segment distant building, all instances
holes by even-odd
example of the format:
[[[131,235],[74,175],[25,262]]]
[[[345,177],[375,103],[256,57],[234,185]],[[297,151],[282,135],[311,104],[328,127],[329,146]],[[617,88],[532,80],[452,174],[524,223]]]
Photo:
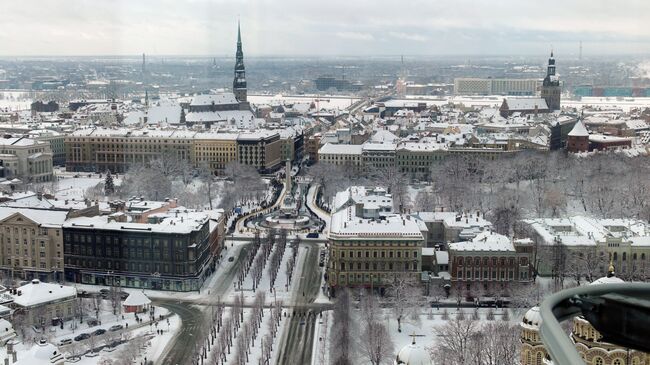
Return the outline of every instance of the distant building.
[[[555,60],[553,56],[553,52],[551,52],[547,67],[547,74],[544,79],[542,83],[541,92],[541,97],[545,100],[550,112],[560,110],[561,92],[561,87],[558,75],[556,75],[556,71]]]
[[[252,166],[262,172],[272,171],[281,165],[281,141],[278,131],[262,130],[251,132],[221,133],[215,132],[199,132],[175,129],[161,130],[137,129],[109,129],[94,128],[78,130],[65,137],[66,161],[66,171],[90,171],[103,172],[108,171],[122,173],[127,171],[129,166],[140,163],[146,163],[162,154],[170,154],[199,168],[206,164],[219,173],[229,162],[238,162]],[[300,152],[299,148],[291,151],[295,153]]]
[[[45,103],[41,101],[36,101],[31,104],[31,111],[34,112],[45,112],[49,113],[56,112],[59,110],[59,106],[57,102],[53,101],[48,101],[50,102]]]
[[[551,111],[547,104],[546,100],[543,98],[508,98],[503,100],[502,104],[499,109],[501,116],[506,118],[516,113],[523,114],[521,115],[529,114],[548,113]]]
[[[573,128],[569,133],[567,139],[567,151],[572,153],[583,152],[587,152],[589,149],[589,133],[582,122],[583,121],[578,121]]]
[[[40,141],[22,137],[12,137],[8,138],[0,138],[0,177],[9,178],[17,178],[21,180],[25,183],[34,183],[51,181],[53,177],[52,151],[48,142]]]
[[[331,76],[321,76],[314,80],[314,83],[318,91],[327,91],[331,89],[334,89],[338,91],[359,91],[363,88],[363,84],[359,83],[353,83],[348,80],[342,79],[337,79]]]
[[[470,78],[456,78],[454,81],[454,94],[459,95],[496,95],[519,96],[535,96],[540,85],[539,79],[514,79]]]

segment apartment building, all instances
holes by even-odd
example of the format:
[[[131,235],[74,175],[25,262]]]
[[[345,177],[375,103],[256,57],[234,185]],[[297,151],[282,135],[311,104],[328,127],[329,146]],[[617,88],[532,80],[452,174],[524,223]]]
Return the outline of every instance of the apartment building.
[[[64,266],[62,225],[66,218],[68,212],[47,210],[0,207],[0,269],[5,277],[17,280],[30,280],[35,278],[44,281],[54,281],[61,280]]]
[[[206,212],[189,211],[183,208],[175,208],[162,213],[149,215],[147,223],[126,222],[126,214],[117,213],[111,216],[81,217],[70,219],[63,225],[66,281],[88,284],[110,285],[115,284],[126,287],[180,291],[188,291],[199,290],[206,278],[215,268],[214,258],[218,255],[220,243],[223,239],[224,222],[218,223],[223,213],[218,211]]]

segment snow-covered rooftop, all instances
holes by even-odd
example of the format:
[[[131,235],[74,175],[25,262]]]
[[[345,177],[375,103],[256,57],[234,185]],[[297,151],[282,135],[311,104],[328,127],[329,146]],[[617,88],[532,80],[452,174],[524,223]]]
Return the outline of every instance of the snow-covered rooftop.
[[[578,121],[573,128],[569,133],[568,136],[577,137],[585,137],[589,136],[589,133],[585,127],[582,121]]]
[[[524,220],[543,240],[544,244],[551,245],[558,241],[566,245],[589,246],[594,245],[598,242],[604,242],[608,237],[621,238],[630,242],[634,245],[650,245],[650,229],[646,223],[640,220],[624,219],[600,219],[583,216],[574,216],[566,218],[541,218]]]
[[[41,305],[56,301],[75,298],[77,294],[77,291],[75,287],[51,283],[44,283],[37,279],[33,279],[30,283],[17,288],[17,294],[12,294],[14,303],[23,307],[32,307]]]
[[[12,207],[0,207],[0,220],[1,222],[17,213],[36,223],[44,227],[61,227],[65,220],[67,215],[66,211],[43,210],[39,209],[11,208]]]
[[[494,252],[509,251],[514,252],[515,250],[513,243],[508,237],[490,231],[486,231],[477,235],[476,237],[469,241],[450,243],[449,247],[451,251],[489,251]]]
[[[327,143],[319,149],[319,154],[333,154],[354,155],[361,155],[363,146],[362,145],[344,144],[339,144]]]

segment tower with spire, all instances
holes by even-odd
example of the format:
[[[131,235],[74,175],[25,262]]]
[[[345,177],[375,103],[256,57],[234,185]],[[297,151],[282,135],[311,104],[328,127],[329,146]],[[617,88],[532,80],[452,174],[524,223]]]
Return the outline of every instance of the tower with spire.
[[[244,63],[241,37],[240,24],[238,20],[238,34],[237,41],[236,60],[234,72],[233,88],[233,92],[237,100],[242,104],[247,104],[247,86],[245,76],[245,68]]]
[[[560,110],[561,87],[558,76],[556,73],[555,61],[552,50],[548,62],[547,69],[547,73],[543,81],[541,89],[541,97],[545,100],[549,110],[552,111]]]

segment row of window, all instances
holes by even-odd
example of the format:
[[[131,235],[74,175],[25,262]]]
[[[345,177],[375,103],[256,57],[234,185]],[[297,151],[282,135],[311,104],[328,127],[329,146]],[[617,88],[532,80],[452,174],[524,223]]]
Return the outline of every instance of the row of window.
[[[368,250],[364,251],[358,250],[355,251],[351,250],[340,250],[340,258],[342,259],[347,257],[350,258],[361,258],[363,257],[368,258],[372,257],[373,258],[413,258],[417,259],[418,255],[418,250],[406,250],[402,251],[398,250],[397,251],[393,250],[388,251],[384,250],[380,251],[374,250],[370,251]],[[336,257],[336,251],[333,256]]]
[[[418,262],[399,262],[395,263],[391,262],[375,262],[371,263],[367,262],[350,262],[352,263],[340,262],[340,270],[343,271],[367,271],[371,270],[376,271],[376,270],[385,271],[418,271]],[[336,270],[337,265],[336,262],[332,262],[332,269]]]
[[[508,258],[503,257],[499,258],[495,257],[488,258],[488,257],[473,257],[456,257],[456,264],[460,266],[464,265],[469,266],[489,266],[487,265],[496,266],[499,264],[502,266],[506,266],[506,262],[510,266],[515,266],[515,258],[512,257]],[[527,265],[528,261],[527,257],[519,257],[519,265]]]
[[[457,274],[457,280],[521,280],[528,280],[528,272],[524,271],[519,272],[518,278],[515,278],[515,272],[511,270],[507,271],[503,270],[492,270],[490,271],[486,270],[482,271],[483,275],[481,277],[481,271],[474,271],[468,270],[458,269]],[[474,274],[472,277],[472,273]]]

